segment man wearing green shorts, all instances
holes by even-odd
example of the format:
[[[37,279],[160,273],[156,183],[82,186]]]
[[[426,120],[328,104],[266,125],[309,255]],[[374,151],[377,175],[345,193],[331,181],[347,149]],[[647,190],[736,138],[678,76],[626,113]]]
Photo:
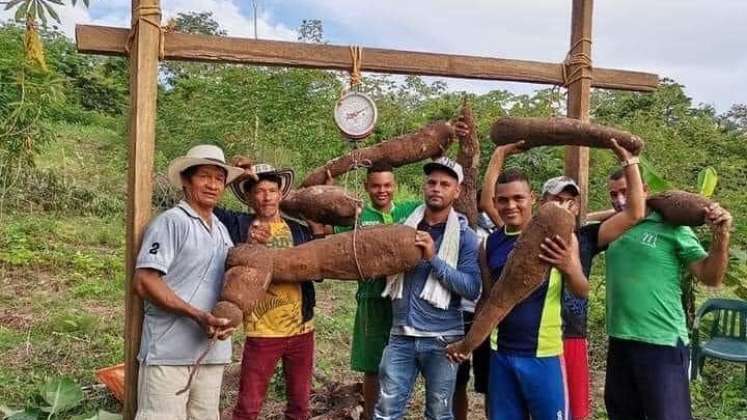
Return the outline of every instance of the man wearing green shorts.
[[[386,284],[386,278],[375,278],[359,282],[356,297],[357,303],[351,355],[351,369],[364,374],[363,383],[364,411],[362,419],[371,419],[379,393],[378,370],[384,348],[387,344],[392,322],[391,300],[381,296]],[[383,162],[378,162],[368,168],[367,176],[364,182],[364,187],[371,201],[363,210],[359,218],[359,226],[402,223],[420,203],[415,202],[393,202],[396,185],[392,166]],[[337,227],[336,232],[351,229]]]

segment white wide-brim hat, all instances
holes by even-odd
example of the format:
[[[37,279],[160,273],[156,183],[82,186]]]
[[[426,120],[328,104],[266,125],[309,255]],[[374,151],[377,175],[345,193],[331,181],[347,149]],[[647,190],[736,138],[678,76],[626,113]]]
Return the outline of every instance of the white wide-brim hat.
[[[199,145],[190,149],[185,156],[178,157],[171,162],[168,169],[168,178],[171,184],[178,188],[182,188],[182,184],[181,173],[191,167],[203,165],[219,166],[227,171],[226,184],[229,184],[244,173],[243,169],[236,167],[227,164],[222,149],[213,145]]]
[[[243,203],[249,206],[251,205],[247,197],[247,193],[251,186],[259,180],[266,179],[275,179],[279,180],[280,186],[279,190],[282,198],[286,197],[293,185],[294,175],[294,171],[290,169],[275,169],[272,165],[261,163],[253,165],[251,169],[257,177],[256,179],[248,175],[243,176],[231,185],[231,188],[237,198]]]

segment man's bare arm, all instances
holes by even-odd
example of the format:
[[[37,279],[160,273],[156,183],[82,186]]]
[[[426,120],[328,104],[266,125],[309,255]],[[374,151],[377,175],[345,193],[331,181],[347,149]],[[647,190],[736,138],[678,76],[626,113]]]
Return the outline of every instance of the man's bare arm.
[[[732,223],[732,217],[730,213],[715,203],[706,208],[706,219],[712,231],[712,240],[707,257],[690,265],[689,268],[692,274],[704,284],[711,287],[720,287],[728,267],[729,251],[730,231]]]
[[[506,157],[518,153],[522,151],[521,146],[524,142],[519,142],[511,144],[496,147],[492,155],[485,173],[480,201],[479,205],[482,211],[484,211],[495,225],[498,229],[504,225],[494,204],[495,188],[496,183],[500,175]]]
[[[603,222],[599,229],[598,238],[598,245],[601,247],[610,243],[619,237],[626,231],[634,226],[644,218],[646,209],[644,188],[642,179],[637,161],[637,156],[635,156],[617,144],[613,138],[613,150],[624,166],[624,175],[626,179],[626,204],[624,209]]]
[[[146,299],[161,308],[169,312],[188,317],[193,319],[204,328],[208,336],[211,337],[217,333],[221,336],[225,335],[227,331],[221,329],[230,322],[223,318],[218,318],[207,312],[193,306],[186,302],[174,293],[163,280],[160,272],[156,270],[147,268],[140,268],[135,271],[134,280],[134,290],[142,299]]]

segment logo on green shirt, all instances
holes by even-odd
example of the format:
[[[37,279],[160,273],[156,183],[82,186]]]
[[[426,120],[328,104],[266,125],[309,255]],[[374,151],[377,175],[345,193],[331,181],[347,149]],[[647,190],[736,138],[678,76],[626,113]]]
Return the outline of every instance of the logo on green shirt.
[[[641,236],[641,242],[642,244],[652,248],[656,248],[656,244],[658,236],[656,233],[650,232],[644,232]]]

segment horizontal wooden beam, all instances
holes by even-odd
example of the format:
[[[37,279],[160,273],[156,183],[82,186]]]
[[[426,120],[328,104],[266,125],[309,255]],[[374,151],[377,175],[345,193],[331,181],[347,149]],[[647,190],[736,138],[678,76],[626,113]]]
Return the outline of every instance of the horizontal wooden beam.
[[[350,70],[351,62],[349,48],[344,46],[212,36],[174,32],[165,32],[164,60],[219,62],[337,70]],[[398,74],[411,74],[472,79],[496,80],[556,85],[563,83],[562,64],[532,61],[368,48],[364,48],[361,70],[365,71]],[[129,29],[89,25],[76,25],[76,41],[79,52],[108,55],[124,55]],[[649,73],[598,68],[592,70],[592,87],[647,92],[655,90],[658,83],[658,75]]]

